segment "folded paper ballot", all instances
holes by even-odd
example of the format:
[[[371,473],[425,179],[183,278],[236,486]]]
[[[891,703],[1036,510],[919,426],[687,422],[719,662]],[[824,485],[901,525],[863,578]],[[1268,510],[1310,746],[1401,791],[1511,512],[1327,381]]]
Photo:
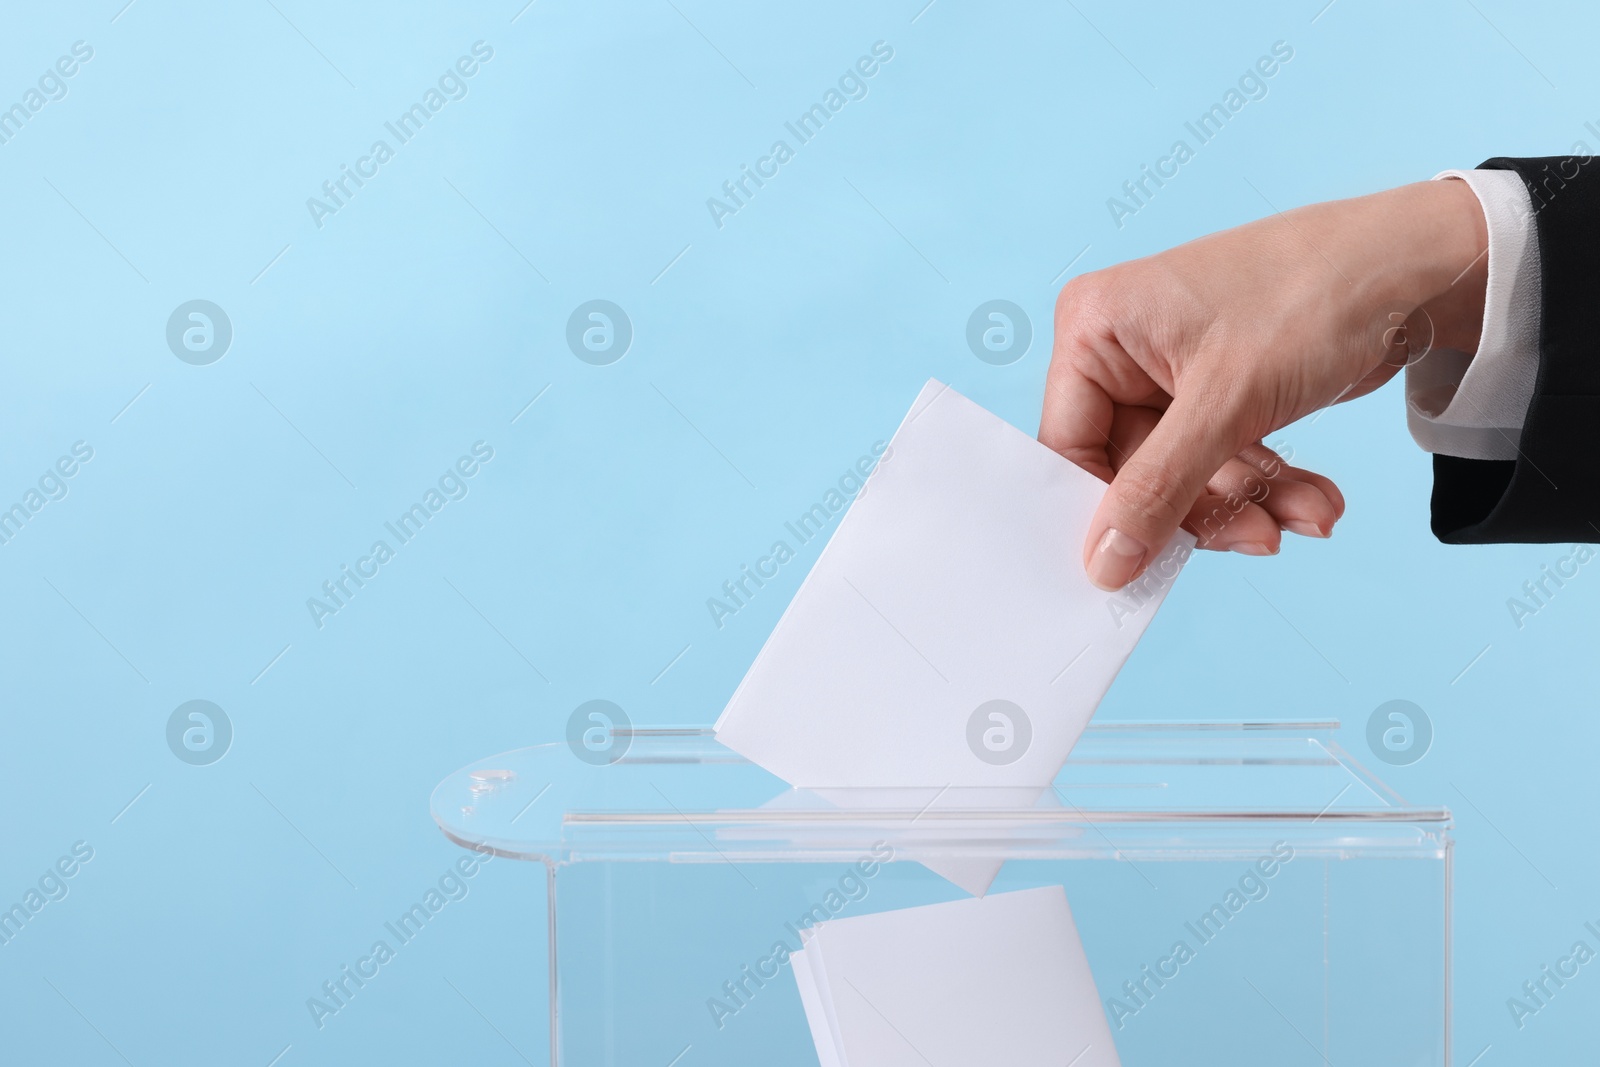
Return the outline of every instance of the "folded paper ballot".
[[[1119,1067],[1117,1052],[1063,888],[1052,886],[824,922],[790,959],[821,1067],[926,1067],[930,1063],[959,1067]]]
[[[902,807],[913,789],[926,792],[921,803],[957,804],[990,795],[1006,806],[1026,806],[1046,790],[1196,544],[1181,531],[1137,581],[1115,595],[1096,589],[1083,572],[1080,549],[1105,486],[1100,480],[940,382],[928,382],[716,723],[720,742],[790,783],[847,805]],[[999,862],[945,861],[928,865],[971,891],[983,892]]]

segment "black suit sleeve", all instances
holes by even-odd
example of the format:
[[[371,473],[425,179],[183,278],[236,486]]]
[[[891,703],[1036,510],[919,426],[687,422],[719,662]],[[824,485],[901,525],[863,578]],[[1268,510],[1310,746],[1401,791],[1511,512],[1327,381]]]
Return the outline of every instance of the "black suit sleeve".
[[[1541,266],[1541,314],[1538,373],[1514,461],[1483,461],[1435,454],[1431,529],[1442,542],[1457,544],[1517,542],[1588,542],[1600,538],[1600,157],[1573,156],[1520,159],[1494,158],[1479,169],[1513,170],[1523,179],[1532,200]]]

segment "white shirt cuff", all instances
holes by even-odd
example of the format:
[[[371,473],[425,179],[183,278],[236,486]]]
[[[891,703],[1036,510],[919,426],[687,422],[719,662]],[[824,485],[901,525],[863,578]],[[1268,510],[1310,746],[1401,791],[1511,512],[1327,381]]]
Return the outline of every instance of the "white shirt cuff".
[[[1515,460],[1525,413],[1533,395],[1538,367],[1541,281],[1539,252],[1530,198],[1519,174],[1508,170],[1446,170],[1435,179],[1463,179],[1477,196],[1486,218],[1488,242],[1488,274],[1483,327],[1477,353],[1469,354],[1449,349],[1436,349],[1405,369],[1408,426],[1415,441],[1426,451],[1472,459]]]

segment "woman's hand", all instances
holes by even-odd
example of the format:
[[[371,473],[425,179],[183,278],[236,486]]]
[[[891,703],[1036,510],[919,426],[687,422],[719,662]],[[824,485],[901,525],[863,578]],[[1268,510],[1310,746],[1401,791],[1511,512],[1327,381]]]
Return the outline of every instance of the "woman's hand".
[[[1487,274],[1485,221],[1475,196],[1465,182],[1446,180],[1413,184],[1373,195],[1300,208],[1071,280],[1057,299],[1055,340],[1039,434],[1041,442],[1113,484],[1092,521],[1083,557],[1089,575],[1102,588],[1117,589],[1136,577],[1181,524],[1197,535],[1202,547],[1265,555],[1278,551],[1281,530],[1326,538],[1343,511],[1343,498],[1331,480],[1287,465],[1260,442],[1267,434],[1336,401],[1366,394],[1434,346],[1474,352],[1481,327]]]

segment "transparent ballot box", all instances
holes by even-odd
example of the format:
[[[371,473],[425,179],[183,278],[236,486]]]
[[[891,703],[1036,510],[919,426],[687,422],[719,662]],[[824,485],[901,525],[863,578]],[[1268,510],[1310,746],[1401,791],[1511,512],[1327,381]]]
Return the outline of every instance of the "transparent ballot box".
[[[1066,894],[1121,1061],[1127,1067],[1181,1063],[1362,1064],[1444,1067],[1450,1063],[1451,822],[1447,809],[1411,806],[1336,743],[1335,722],[1151,722],[1092,724],[1049,790],[997,794],[991,790],[796,790],[724,748],[703,728],[613,730],[602,753],[560,741],[479,760],[441,782],[431,812],[448,837],[466,847],[544,865],[528,891],[549,924],[548,995],[529,1009],[549,1013],[549,1062],[560,1067],[814,1065],[819,1062],[789,959],[815,922],[966,898],[970,895],[925,865],[999,868],[989,893],[1059,884]]]

